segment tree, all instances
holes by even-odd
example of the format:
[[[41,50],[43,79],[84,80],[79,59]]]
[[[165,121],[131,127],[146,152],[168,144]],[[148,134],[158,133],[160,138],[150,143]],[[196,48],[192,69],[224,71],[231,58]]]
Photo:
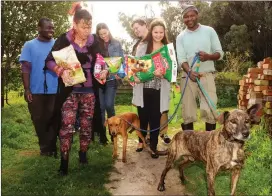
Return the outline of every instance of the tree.
[[[250,35],[246,32],[248,32],[248,29],[246,25],[233,25],[230,27],[230,31],[225,34],[224,38],[227,45],[227,49],[229,52],[233,52],[237,54],[243,54],[246,52],[250,54],[251,54],[252,48],[252,44],[250,40]]]
[[[70,25],[69,24],[68,17],[67,13],[71,6],[72,2],[49,2],[27,1],[1,1],[1,15],[2,19],[1,46],[2,53],[1,66],[2,71],[1,82],[1,98],[2,108],[4,105],[4,99],[8,100],[7,94],[9,90],[18,88],[18,82],[22,80],[20,80],[20,74],[18,60],[23,44],[27,41],[34,38],[37,34],[37,24],[40,18],[47,17],[53,20],[55,27],[55,37],[59,36],[60,34],[65,32]]]
[[[211,5],[210,15],[213,19],[213,25],[222,41],[223,48],[226,49],[228,48],[227,43],[224,42],[224,37],[227,32],[229,32],[232,25],[247,25],[247,30],[246,34],[250,35],[250,41],[252,44],[252,54],[251,59],[256,63],[264,58],[272,55],[272,2],[266,1],[241,1],[239,2],[212,2]]]
[[[132,51],[133,44],[134,43],[126,40],[127,39],[122,38],[118,38],[118,39],[120,42],[125,55],[130,55]]]

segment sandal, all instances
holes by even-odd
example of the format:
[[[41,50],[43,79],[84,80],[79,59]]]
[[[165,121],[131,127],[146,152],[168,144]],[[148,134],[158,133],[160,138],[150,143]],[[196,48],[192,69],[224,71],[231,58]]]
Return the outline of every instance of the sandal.
[[[136,152],[140,152],[143,151],[143,143],[138,143],[138,148],[137,146]],[[142,147],[139,147],[140,146]]]

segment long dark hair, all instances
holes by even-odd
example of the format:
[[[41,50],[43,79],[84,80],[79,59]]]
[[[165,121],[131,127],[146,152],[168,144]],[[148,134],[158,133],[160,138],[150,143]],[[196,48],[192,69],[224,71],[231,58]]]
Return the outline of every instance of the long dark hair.
[[[108,27],[105,23],[99,23],[98,25],[97,23],[96,30],[96,34],[98,38],[100,47],[103,51],[103,52],[105,56],[108,52],[107,49],[106,49],[104,44],[106,43],[104,41],[101,37],[100,39],[99,32],[100,30],[104,29],[108,30],[109,34],[109,41],[115,40],[114,39]]]
[[[153,43],[152,32],[154,28],[154,27],[158,26],[162,26],[164,29],[164,36],[162,40],[160,41],[165,45],[169,43],[167,35],[166,28],[164,22],[160,19],[155,19],[150,23],[149,28],[150,26],[148,34],[144,41],[148,42],[147,43],[147,49],[146,54],[148,54],[152,53],[153,49]]]

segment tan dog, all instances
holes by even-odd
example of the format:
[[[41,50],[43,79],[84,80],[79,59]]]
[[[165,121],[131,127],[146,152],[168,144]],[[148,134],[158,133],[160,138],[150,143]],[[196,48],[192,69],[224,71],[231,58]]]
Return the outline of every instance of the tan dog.
[[[128,137],[127,130],[132,126],[128,123],[131,123],[134,127],[139,128],[140,128],[140,124],[139,117],[134,113],[129,112],[127,113],[126,113],[108,118],[105,122],[105,126],[109,125],[108,126],[110,133],[114,138],[114,145],[113,154],[113,158],[116,158],[117,156],[117,135],[121,135],[123,139],[123,153],[122,162],[126,162],[126,157],[127,139]],[[137,135],[142,139],[143,143],[143,147],[146,147],[145,139],[140,131],[136,130]],[[129,132],[130,133],[136,129],[133,128],[133,126]]]
[[[164,180],[166,175],[173,165],[174,161],[183,158],[179,164],[180,180],[184,183],[185,179],[183,171],[184,166],[191,161],[198,160],[203,161],[206,165],[206,170],[208,186],[208,195],[215,195],[214,186],[215,177],[219,170],[229,170],[232,172],[231,185],[231,195],[235,194],[236,187],[240,173],[240,171],[244,163],[245,157],[243,146],[245,141],[249,138],[250,130],[252,124],[256,124],[259,120],[256,116],[256,112],[261,108],[261,104],[255,104],[245,112],[237,109],[231,112],[224,112],[217,120],[223,124],[221,131],[205,131],[201,132],[195,131],[185,131],[177,133],[174,137],[167,152],[159,152],[159,154],[168,154],[168,156],[165,168],[162,173],[160,181],[157,189],[160,191],[165,191]]]

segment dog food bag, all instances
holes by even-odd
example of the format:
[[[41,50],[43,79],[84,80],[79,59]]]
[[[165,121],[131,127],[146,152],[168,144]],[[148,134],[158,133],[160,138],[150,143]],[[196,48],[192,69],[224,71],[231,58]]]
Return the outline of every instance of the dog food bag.
[[[110,74],[117,74],[122,64],[122,57],[106,57],[105,59],[104,57],[105,63],[106,61],[107,66],[109,69]]]
[[[175,51],[172,43],[167,45],[166,45],[151,54],[151,57],[154,64],[155,70],[159,69],[162,70],[165,79],[166,79],[170,82],[176,82],[177,72],[177,63],[175,53]]]
[[[153,73],[155,69],[153,63],[152,65],[152,60],[149,55],[145,55],[145,56],[139,58],[131,56],[127,56],[126,64],[127,66],[126,72],[128,77],[130,81],[134,82],[134,76],[136,75],[142,83],[153,79],[154,75]]]
[[[101,84],[105,84],[106,80],[107,79],[100,79],[101,74],[100,76],[101,71],[102,71],[107,68],[106,65],[106,63],[104,59],[100,54],[96,54],[96,58],[97,56],[94,68],[94,76],[97,81]]]
[[[119,79],[123,79],[126,75],[125,68],[125,64],[121,64],[120,69],[118,70],[116,78]]]
[[[76,54],[72,45],[69,45],[69,46],[62,49],[58,51],[53,51],[52,54],[54,58],[57,65],[63,67],[64,69],[68,69],[72,70],[70,77],[71,76],[72,83],[70,84],[66,84],[65,82],[65,86],[72,86],[81,83],[85,82],[86,80],[83,70],[79,61],[77,58]]]

